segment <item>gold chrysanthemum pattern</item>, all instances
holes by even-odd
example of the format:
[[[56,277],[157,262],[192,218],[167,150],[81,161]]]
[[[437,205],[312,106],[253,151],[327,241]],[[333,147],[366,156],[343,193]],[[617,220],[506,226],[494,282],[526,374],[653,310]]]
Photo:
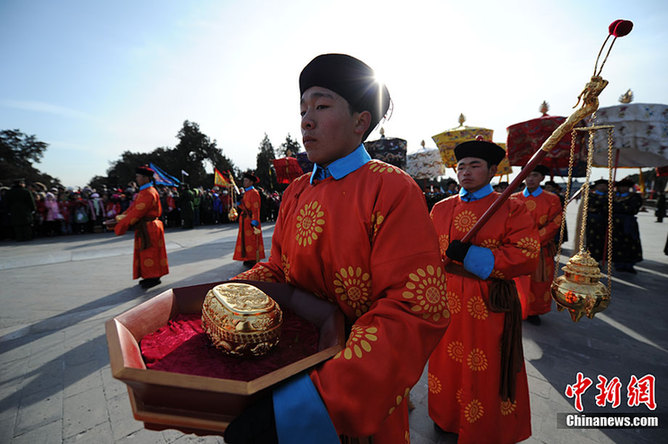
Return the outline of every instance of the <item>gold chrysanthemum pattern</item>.
[[[466,210],[457,214],[454,219],[453,222],[455,229],[461,232],[468,232],[474,225],[478,219],[476,215],[472,211]]]
[[[445,256],[445,253],[449,245],[449,235],[447,234],[442,234],[440,235],[439,236],[439,247],[442,255]]]
[[[371,241],[373,242],[375,239],[377,235],[381,225],[384,221],[384,217],[380,212],[376,212],[371,215],[371,221],[370,219],[371,227]]]
[[[441,267],[435,267],[429,264],[424,268],[418,268],[415,273],[409,273],[409,279],[405,286],[402,296],[413,303],[411,310],[416,313],[421,313],[424,319],[431,318],[436,322],[442,317],[449,318],[450,314],[447,307],[447,298],[443,296],[446,294],[445,275]]]
[[[540,225],[544,225],[547,221],[547,214],[544,214],[539,217],[538,221]]]
[[[458,404],[462,405],[463,403],[463,388],[459,388],[456,392],[455,397]]]
[[[136,209],[140,210],[144,210],[142,209],[146,208],[146,203],[142,202],[139,202],[138,204],[137,202]]]
[[[498,239],[493,239],[489,238],[491,239],[486,239],[481,242],[480,246],[491,249],[492,250],[498,249],[500,247],[501,243]]]
[[[500,279],[505,280],[505,275],[500,271],[496,269],[494,269],[490,275],[490,277]]]
[[[348,360],[352,359],[355,357],[361,359],[365,353],[372,351],[372,343],[378,340],[377,334],[378,332],[378,327],[364,327],[353,325],[345,349],[337,353],[334,358],[342,357]]]
[[[470,315],[474,318],[480,320],[485,320],[488,316],[488,311],[484,301],[480,295],[476,295],[470,298],[467,302],[467,309]]]
[[[437,394],[441,392],[442,390],[442,384],[439,378],[434,375],[435,374],[429,373],[428,374],[428,389],[429,393]]]
[[[451,314],[456,314],[460,313],[461,309],[461,299],[459,295],[451,291],[447,291],[446,295],[448,303],[448,307]]]
[[[271,272],[266,268],[262,266],[258,266],[246,271],[239,274],[230,280],[247,280],[265,282],[276,282],[276,280]]]
[[[483,350],[479,348],[473,348],[467,357],[467,364],[470,369],[474,371],[485,371],[488,367],[488,363],[487,358]]]
[[[369,273],[363,271],[361,267],[354,268],[350,265],[347,269],[342,267],[336,274],[333,282],[338,299],[343,302],[354,310],[356,316],[360,316],[367,311],[370,304],[370,291],[371,285]]]
[[[512,402],[509,400],[504,400],[500,402],[500,411],[503,416],[507,416],[515,411],[517,404],[516,400]]]
[[[299,212],[297,216],[296,232],[296,239],[298,244],[302,246],[312,245],[312,244],[319,236],[323,231],[323,225],[325,225],[324,212],[321,208],[321,206],[316,200],[305,205]]]
[[[397,395],[395,398],[395,405],[393,405],[389,410],[387,415],[391,415],[402,402],[409,394],[410,392],[410,388],[406,388],[403,394],[404,395]]]
[[[528,237],[524,237],[518,241],[517,245],[521,250],[524,255],[530,258],[534,258],[538,257],[538,254],[540,250],[540,244],[538,240],[534,238]]]
[[[479,400],[474,399],[466,405],[464,412],[466,420],[470,423],[474,423],[482,417],[484,413],[483,405]]]
[[[447,352],[450,357],[455,361],[462,364],[464,352],[463,342],[459,341],[453,341],[448,344],[447,348]]]
[[[286,282],[289,283],[291,282],[290,272],[291,266],[288,257],[284,254],[282,254],[281,257],[282,267]]]
[[[534,211],[536,207],[536,202],[533,200],[526,200],[525,203],[526,206],[529,211]]]
[[[373,160],[368,162],[370,170],[374,172],[385,173],[396,173],[401,174],[401,169],[381,161]]]

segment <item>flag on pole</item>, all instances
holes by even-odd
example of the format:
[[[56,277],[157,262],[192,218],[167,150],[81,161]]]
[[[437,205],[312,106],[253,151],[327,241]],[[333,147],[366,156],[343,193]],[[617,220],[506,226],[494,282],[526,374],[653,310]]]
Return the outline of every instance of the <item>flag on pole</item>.
[[[231,186],[231,184],[228,179],[226,179],[220,171],[216,168],[214,168],[214,185],[227,187]]]
[[[156,185],[162,185],[176,187],[180,186],[180,181],[176,178],[168,174],[158,167],[153,163],[149,163],[149,166],[155,171],[154,177],[154,181]]]

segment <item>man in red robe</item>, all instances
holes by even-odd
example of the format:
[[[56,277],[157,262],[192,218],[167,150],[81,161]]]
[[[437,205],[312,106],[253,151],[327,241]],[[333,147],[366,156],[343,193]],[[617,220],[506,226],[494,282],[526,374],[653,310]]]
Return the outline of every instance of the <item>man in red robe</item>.
[[[429,356],[448,325],[449,315],[445,293],[445,275],[440,258],[437,239],[421,190],[408,175],[396,167],[371,158],[362,143],[388,110],[390,99],[388,89],[374,80],[373,70],[361,61],[343,54],[325,54],[317,57],[306,66],[300,76],[302,139],[310,161],[315,163],[313,172],[297,178],[284,193],[273,237],[270,257],[236,278],[289,283],[338,305],[346,317],[349,334],[345,348],[330,360],[274,390],[272,397],[253,406],[230,425],[225,434],[225,442],[274,442],[277,435],[280,442],[339,442],[340,437],[373,438],[374,443],[406,443],[409,439],[407,399],[410,389],[419,379]]]
[[[452,260],[446,267],[447,296],[451,318],[450,326],[430,358],[428,371],[429,413],[438,429],[458,434],[458,443],[514,443],[528,438],[531,433],[528,386],[522,353],[521,334],[521,308],[512,278],[532,272],[536,266],[540,247],[537,230],[525,206],[513,199],[505,201],[469,243],[462,243],[462,239],[500,194],[493,191],[490,182],[506,152],[498,145],[483,141],[469,141],[455,147],[460,193],[436,204],[430,214],[439,237],[441,255]]]
[[[235,260],[243,261],[244,265],[251,267],[261,259],[265,258],[264,247],[260,223],[260,216],[261,200],[259,192],[254,188],[254,184],[260,180],[253,174],[247,171],[243,176],[243,183],[244,193],[241,200],[237,206],[239,210],[239,230],[233,258]]]
[[[556,253],[555,238],[560,229],[562,208],[560,199],[557,195],[543,189],[540,184],[549,173],[547,166],[539,165],[525,178],[525,189],[521,192],[516,193],[511,196],[523,203],[531,215],[539,232],[541,247],[538,265],[532,274],[515,278],[518,292],[522,306],[522,318],[535,325],[540,325],[541,321],[539,315],[547,313],[551,310],[551,299],[550,287],[554,276],[555,268],[554,257]]]
[[[133,228],[135,232],[133,266],[133,279],[143,278],[138,283],[144,288],[150,288],[160,283],[160,277],[169,273],[165,244],[163,223],[159,219],[161,212],[161,207],[159,195],[153,184],[154,171],[146,165],[136,169],[136,181],[139,186],[139,192],[129,208],[121,214],[116,216],[116,224],[114,230],[117,236],[127,232],[129,228]]]

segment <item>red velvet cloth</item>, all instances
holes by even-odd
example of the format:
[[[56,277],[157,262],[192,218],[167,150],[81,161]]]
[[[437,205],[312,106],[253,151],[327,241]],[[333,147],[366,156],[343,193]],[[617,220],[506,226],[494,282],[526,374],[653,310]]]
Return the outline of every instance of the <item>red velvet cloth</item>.
[[[247,381],[252,380],[317,352],[318,348],[319,332],[315,325],[301,318],[291,311],[283,308],[283,322],[281,338],[276,348],[263,357],[245,359],[226,356],[212,345],[202,328],[200,314],[179,314],[165,326],[146,336],[140,341],[140,346],[147,368],[156,370],[226,379]]]

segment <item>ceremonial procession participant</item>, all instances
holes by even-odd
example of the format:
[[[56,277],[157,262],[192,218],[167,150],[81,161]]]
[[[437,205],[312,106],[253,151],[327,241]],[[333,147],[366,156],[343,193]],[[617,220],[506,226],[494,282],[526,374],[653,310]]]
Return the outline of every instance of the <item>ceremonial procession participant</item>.
[[[17,179],[9,190],[7,190],[4,197],[7,210],[10,215],[11,224],[13,228],[16,241],[27,241],[32,239],[33,235],[32,231],[33,215],[36,211],[36,205],[32,193],[26,188],[25,179]]]
[[[159,219],[161,208],[159,195],[153,184],[154,170],[147,165],[136,168],[136,181],[139,187],[139,192],[129,208],[121,214],[116,216],[117,223],[114,228],[116,235],[124,235],[130,227],[135,230],[134,241],[133,272],[133,279],[143,278],[138,283],[144,288],[150,288],[160,283],[160,277],[169,273],[165,244],[163,223]]]
[[[589,192],[586,227],[586,242],[587,248],[592,257],[600,263],[607,259],[607,245],[606,247],[608,228],[608,181],[604,179],[599,179],[594,182],[594,190]]]
[[[550,170],[544,165],[537,165],[525,179],[525,189],[521,192],[513,194],[512,198],[517,199],[524,204],[532,217],[539,232],[541,247],[538,265],[533,273],[515,278],[518,292],[522,306],[522,318],[535,325],[540,325],[541,321],[539,315],[547,313],[551,310],[551,297],[550,288],[554,275],[555,268],[554,257],[556,253],[555,238],[560,229],[562,208],[560,198],[556,195],[543,189],[540,185],[543,180]]]
[[[454,260],[446,266],[447,297],[451,316],[450,326],[429,359],[428,376],[429,392],[428,404],[429,414],[438,429],[458,434],[458,443],[512,443],[524,440],[531,435],[529,396],[521,342],[521,309],[513,278],[533,272],[538,262],[540,243],[537,229],[525,205],[515,199],[505,201],[469,243],[460,242],[500,194],[493,191],[490,181],[496,173],[498,165],[505,156],[505,151],[494,143],[478,140],[461,143],[453,150],[457,161],[457,175],[461,189],[459,195],[450,197],[436,204],[430,214],[438,235],[442,257]]]
[[[616,183],[616,191],[613,202],[613,231],[612,261],[616,271],[630,272],[634,274],[638,272],[634,268],[635,263],[642,261],[643,257],[638,224],[636,216],[643,204],[643,198],[637,193],[630,191],[634,184],[630,179],[624,179]]]
[[[302,138],[310,161],[315,163],[313,172],[299,177],[285,191],[275,227],[269,260],[238,276],[243,279],[289,283],[337,305],[345,314],[348,336],[345,348],[331,359],[273,391],[273,401],[266,400],[251,407],[229,426],[225,434],[225,442],[269,442],[276,426],[279,442],[357,442],[404,443],[409,440],[407,399],[410,389],[419,379],[429,356],[448,325],[449,315],[445,293],[445,276],[439,254],[437,237],[429,219],[425,200],[417,184],[403,171],[389,164],[371,159],[362,143],[388,110],[390,98],[388,89],[375,81],[373,70],[360,60],[341,54],[325,54],[315,58],[304,68],[299,78]]]
[[[254,174],[247,172],[243,174],[243,184],[244,192],[241,201],[236,204],[239,211],[239,229],[233,260],[243,261],[244,265],[251,267],[261,259],[265,259],[264,247],[261,230],[260,221],[260,214],[261,200],[259,192],[253,187],[259,180]]]

